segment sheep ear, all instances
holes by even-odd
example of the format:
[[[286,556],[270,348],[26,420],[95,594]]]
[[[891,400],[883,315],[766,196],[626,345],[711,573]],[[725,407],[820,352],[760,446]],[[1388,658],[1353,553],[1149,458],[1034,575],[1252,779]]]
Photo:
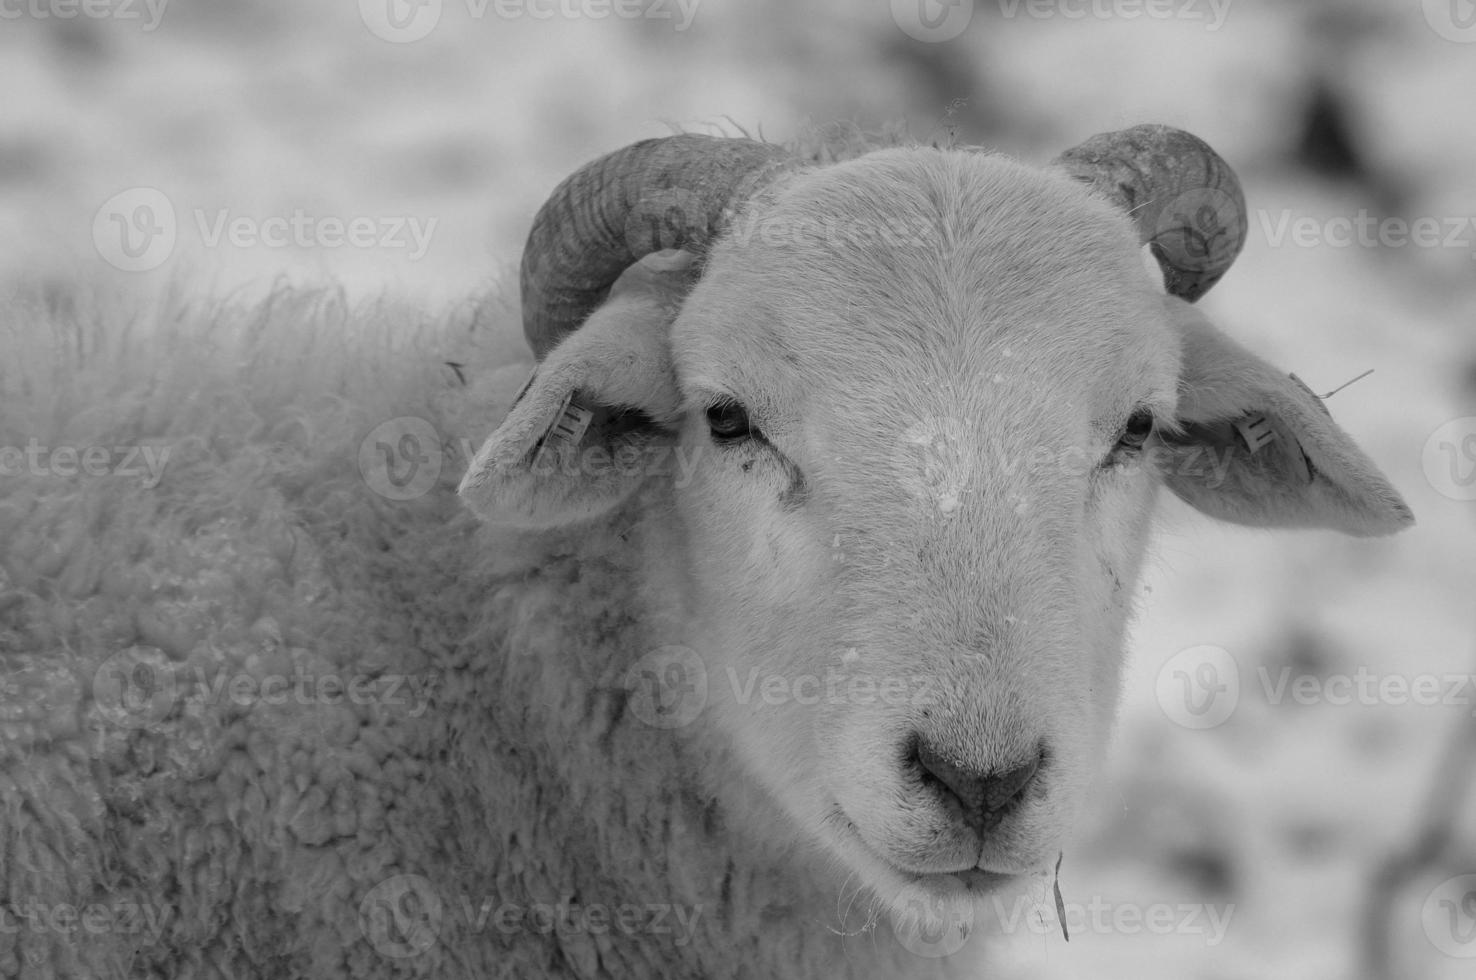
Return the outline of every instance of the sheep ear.
[[[1212,517],[1236,523],[1264,527],[1328,528],[1357,536],[1390,534],[1413,524],[1413,514],[1384,476],[1333,420],[1321,400],[1296,377],[1279,371],[1235,343],[1186,302],[1166,299],[1183,341],[1178,416],[1180,431],[1160,434],[1159,464],[1164,481],[1179,498]]]
[[[487,522],[530,528],[548,528],[597,517],[630,497],[652,470],[657,447],[670,444],[681,415],[681,400],[672,369],[668,335],[687,283],[686,271],[664,272],[638,264],[617,283],[606,303],[548,354],[528,382],[501,425],[492,433],[471,463],[457,491],[471,510]]]

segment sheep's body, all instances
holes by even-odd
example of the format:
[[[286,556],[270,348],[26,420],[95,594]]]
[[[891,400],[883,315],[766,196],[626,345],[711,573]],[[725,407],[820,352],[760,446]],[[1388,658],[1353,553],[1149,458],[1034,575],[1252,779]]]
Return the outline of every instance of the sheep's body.
[[[792,846],[764,838],[770,815],[743,812],[744,835],[729,826],[743,799],[717,805],[694,774],[721,771],[720,761],[625,712],[624,668],[654,642],[641,607],[662,585],[631,574],[640,537],[674,532],[635,503],[602,529],[535,538],[480,533],[452,493],[464,445],[496,414],[457,408],[466,398],[448,371],[436,381],[427,367],[453,355],[450,325],[422,339],[413,357],[361,342],[335,384],[293,364],[306,312],[282,295],[266,327],[238,348],[229,338],[264,312],[241,309],[210,326],[186,316],[179,332],[114,348],[116,321],[83,330],[106,357],[50,360],[35,341],[40,311],[12,311],[33,356],[17,366],[58,385],[28,399],[7,383],[5,445],[175,447],[156,489],[136,475],[66,478],[46,472],[10,474],[0,512],[0,622],[0,861],[0,976],[455,977],[897,975],[901,955],[888,927],[862,932],[871,907],[863,897],[847,914],[823,865],[796,877]],[[426,418],[451,450],[437,488],[420,499],[394,504],[373,493],[356,467],[357,436],[399,414]],[[302,672],[311,677],[405,675],[428,686],[379,687],[380,704],[254,703],[260,691],[247,681]],[[175,680],[174,698],[125,711],[93,682],[100,665],[119,651]],[[599,935],[502,918],[513,909],[570,902],[632,917]],[[418,919],[425,887],[443,904]],[[211,337],[209,354],[187,345],[191,334]]]

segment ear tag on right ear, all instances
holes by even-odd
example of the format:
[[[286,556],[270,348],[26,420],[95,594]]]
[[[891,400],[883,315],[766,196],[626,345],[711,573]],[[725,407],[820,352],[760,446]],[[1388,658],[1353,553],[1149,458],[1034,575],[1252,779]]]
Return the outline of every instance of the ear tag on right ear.
[[[534,460],[534,466],[542,465],[551,453],[557,452],[562,446],[577,446],[587,431],[593,418],[594,412],[574,403],[574,392],[572,389],[565,397],[553,422],[543,437],[539,451]]]
[[[1248,451],[1253,454],[1275,439],[1276,434],[1269,421],[1268,417],[1264,415],[1250,415],[1242,418],[1233,423],[1233,427],[1240,436]]]

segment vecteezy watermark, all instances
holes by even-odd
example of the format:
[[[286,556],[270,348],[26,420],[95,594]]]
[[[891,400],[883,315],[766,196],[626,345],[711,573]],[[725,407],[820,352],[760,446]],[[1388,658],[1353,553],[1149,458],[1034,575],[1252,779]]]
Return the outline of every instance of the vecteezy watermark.
[[[92,477],[115,476],[141,478],[144,489],[154,489],[161,481],[172,450],[171,446],[129,446],[75,445],[47,446],[32,436],[24,447],[0,445],[0,478],[23,475],[67,478],[81,476]]]
[[[358,461],[360,473],[371,490],[387,499],[403,501],[421,497],[435,486],[442,468],[444,456],[440,435],[431,423],[419,417],[406,416],[389,420],[376,426],[360,443]]]
[[[220,670],[209,672],[198,666],[186,670],[150,648],[132,647],[108,658],[94,671],[92,689],[94,703],[102,716],[118,728],[146,728],[162,722],[179,705],[254,707],[258,705],[376,705],[403,711],[407,717],[418,718],[426,712],[439,677],[433,674],[357,673],[318,673],[300,667],[289,673],[249,673]]]
[[[155,944],[160,940],[175,911],[174,906],[140,903],[125,899],[107,902],[62,903],[11,898],[0,902],[0,936],[12,936],[22,933],[50,934],[77,937],[85,935],[147,935]]]
[[[1476,874],[1467,874],[1448,879],[1431,890],[1423,904],[1421,918],[1426,937],[1439,951],[1452,958],[1476,959]]]
[[[772,707],[793,704],[803,706],[851,704],[857,705],[924,706],[938,703],[939,689],[936,677],[921,674],[879,677],[831,668],[819,673],[805,673],[792,675],[762,674],[756,667],[742,674],[730,665],[723,671],[738,704],[756,704]]]
[[[1153,246],[1174,257],[1174,262],[1182,271],[1199,273],[1228,266],[1243,247],[1246,232],[1240,202],[1217,188],[1201,187],[1179,194],[1161,206],[1154,221]]]
[[[1427,23],[1441,38],[1460,43],[1476,43],[1476,0],[1422,0],[1423,13]]]
[[[95,213],[92,231],[94,245],[103,259],[124,272],[142,272],[158,268],[172,255],[177,242],[178,228],[173,203],[163,192],[151,187],[135,187],[120,192],[107,200]]]
[[[906,427],[893,439],[886,465],[887,471],[911,496],[930,505],[945,517],[954,513],[971,494],[988,494],[991,488],[1020,474],[1029,475],[1033,481],[1080,481],[1101,469],[1108,446],[1055,445],[1005,446],[989,428],[970,418],[927,417]],[[1151,468],[1162,475],[1191,479],[1210,490],[1223,485],[1232,467],[1246,458],[1244,451],[1230,444],[1219,450],[1211,445],[1169,444],[1152,440],[1134,455],[1132,465]],[[1002,373],[983,380],[998,385],[1010,380]],[[1020,515],[1029,509],[1029,500],[1017,500],[1014,505]]]
[[[975,927],[976,906],[963,883],[956,878],[948,876],[929,886],[913,883],[906,886],[892,903],[890,918],[894,934],[903,948],[920,957],[939,958],[954,955],[966,944]]]
[[[683,727],[696,720],[708,703],[708,677],[705,663],[699,655],[689,647],[669,644],[647,653],[626,671],[624,687],[628,695],[627,706],[634,716],[651,727],[666,729]]]
[[[404,501],[420,498],[435,488],[449,453],[459,453],[462,459],[474,460],[480,447],[471,439],[445,440],[430,421],[416,416],[401,416],[376,425],[359,444],[358,459],[360,474],[372,491],[391,500]],[[689,485],[708,446],[687,447],[660,440],[638,445],[629,443],[611,448],[599,443],[560,446],[556,451],[536,453],[526,465],[526,474],[538,478],[598,478],[646,476],[671,479],[671,485],[679,489]]]
[[[1223,648],[1207,645],[1192,647],[1170,657],[1159,671],[1156,691],[1161,709],[1173,722],[1190,729],[1209,729],[1226,723],[1251,689],[1259,692],[1262,703],[1274,708],[1282,705],[1348,707],[1402,706],[1466,708],[1476,715],[1476,673],[1380,673],[1361,665],[1349,673],[1299,673],[1288,665],[1277,670],[1261,665],[1253,672],[1257,683],[1248,689],[1243,686],[1239,666],[1234,657]]]
[[[1209,645],[1200,645],[1183,650],[1168,659],[1158,671],[1155,693],[1161,709],[1171,721],[1189,729],[1207,729],[1219,726],[1229,719],[1239,702],[1241,690],[1240,671],[1235,659],[1225,648]]]
[[[928,43],[940,43],[956,39],[966,30],[973,16],[975,4],[973,0],[891,0],[892,17],[899,28],[905,33],[916,40]]]
[[[358,925],[361,933],[376,951],[388,958],[403,959],[421,955],[436,944],[444,916],[444,907],[440,896],[429,880],[420,875],[403,874],[389,878],[370,889],[359,905]]]
[[[490,17],[505,21],[528,20],[644,20],[654,22],[671,22],[673,31],[684,32],[691,26],[702,0],[461,0],[468,18],[479,22]],[[411,43],[428,37],[440,24],[445,7],[443,0],[359,0],[360,15],[365,25],[377,38],[394,43]]]
[[[678,948],[692,942],[704,906],[648,902],[594,903],[566,899],[552,903],[527,903],[503,900],[497,897],[460,895],[445,897],[424,875],[401,874],[379,883],[366,894],[359,907],[359,927],[362,935],[378,953],[389,958],[408,959],[432,949],[443,931],[454,925],[458,934],[483,935],[490,929],[504,936],[527,935],[571,937],[619,934],[627,936],[668,937]]]
[[[1234,903],[1221,906],[1198,903],[1142,903],[1120,902],[1096,896],[1085,902],[1064,901],[1065,925],[1071,936],[1082,934],[1109,935],[1202,936],[1206,947],[1215,947],[1223,943],[1235,911]],[[1008,902],[999,894],[992,894],[989,900],[1001,931],[1007,934],[1026,932],[1043,936],[1062,933],[1062,923],[1056,909],[1027,895],[1019,895]]]
[[[152,32],[160,26],[170,0],[0,0],[0,21],[28,19],[41,20],[71,20],[81,18],[92,20],[111,20],[128,23],[137,22],[143,32]]]
[[[1450,499],[1460,501],[1476,501],[1476,415],[1449,420],[1434,431],[1424,445],[1422,455],[1422,468],[1428,482],[1437,492]]]
[[[996,0],[1002,17],[1012,19],[1022,15],[1039,20],[1057,18],[1067,20],[1136,20],[1142,18],[1165,20],[1204,21],[1206,31],[1217,31],[1223,26],[1234,0]]]
[[[755,241],[767,248],[775,249],[787,246],[823,245],[831,250],[863,250],[875,247],[894,249],[920,248],[948,240],[949,230],[935,219],[914,215],[895,216],[881,221],[861,220],[835,215],[808,217],[780,216],[759,212],[740,215],[725,233],[728,239],[743,246]]]
[[[769,249],[810,246],[836,250],[864,250],[880,247],[896,249],[919,248],[952,240],[952,232],[945,222],[916,215],[907,215],[876,221],[838,215],[802,216],[768,214],[761,212],[740,214],[732,220],[725,232],[726,239],[746,248],[752,242]],[[711,233],[710,203],[698,194],[679,186],[647,191],[635,200],[625,222],[625,239],[633,254],[643,255],[688,247],[694,242],[705,241]]]
[[[715,685],[726,683],[726,699],[738,704],[774,708],[787,706],[858,705],[924,706],[938,703],[941,694],[937,678],[926,674],[876,675],[853,669],[860,659],[852,649],[841,658],[845,667],[828,666],[817,672],[766,673],[755,667],[744,671],[728,665],[719,674],[711,674],[702,658],[688,646],[670,645],[648,652],[626,671],[623,682],[631,714],[652,727],[667,729],[682,727],[695,721],[711,700]]]
[[[435,217],[423,219],[413,215],[339,217],[311,215],[299,207],[289,215],[259,216],[234,214],[225,208],[209,211],[197,208],[193,212],[200,237],[206,248],[217,248],[223,241],[239,249],[265,248],[335,249],[339,248],[405,250],[409,261],[418,261],[426,255],[438,221]]]
[[[1336,673],[1327,675],[1295,674],[1292,667],[1284,667],[1274,673],[1262,665],[1256,671],[1261,689],[1267,703],[1275,707],[1288,702],[1303,706],[1326,705],[1338,707],[1355,705],[1367,707],[1377,706],[1460,707],[1471,708],[1476,715],[1476,674],[1456,673],[1427,673],[1413,674],[1377,673],[1361,665],[1350,674]]]
[[[672,477],[671,486],[680,489],[690,484],[700,459],[708,447],[703,445],[688,447],[660,441],[639,444],[622,444],[612,449],[598,443],[574,446],[566,445],[536,454],[528,466],[528,472],[535,477],[598,478],[648,476]]]
[[[133,647],[105,659],[94,672],[92,686],[93,701],[102,717],[113,725],[124,728],[147,728],[166,718],[177,703],[179,689],[172,664],[162,651],[139,647]]]
[[[1295,213],[1289,209],[1274,211],[1259,209],[1256,216],[1262,233],[1270,247],[1280,248],[1287,244],[1299,248],[1377,248],[1458,249],[1467,251],[1476,259],[1476,215],[1421,216],[1412,218],[1375,216],[1363,208],[1354,214],[1323,217]]]
[[[369,216],[313,215],[299,208],[289,214],[260,216],[235,213],[229,208],[204,209],[191,208],[192,221],[182,227],[193,228],[202,247],[216,250],[224,245],[240,249],[378,249],[406,252],[409,261],[418,261],[426,255],[439,219],[407,215]],[[94,215],[92,231],[95,248],[105,261],[124,272],[144,272],[159,268],[174,254],[182,228],[173,201],[158,188],[136,187],[117,193],[102,205]]]

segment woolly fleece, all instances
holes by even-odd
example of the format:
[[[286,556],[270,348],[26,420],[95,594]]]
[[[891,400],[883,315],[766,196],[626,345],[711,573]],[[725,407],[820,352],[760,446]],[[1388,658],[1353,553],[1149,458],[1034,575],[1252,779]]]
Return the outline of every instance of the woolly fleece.
[[[0,507],[0,879],[0,977],[726,977],[936,974],[942,963],[905,954],[862,901],[838,907],[844,884],[767,834],[769,813],[724,811],[714,800],[723,760],[627,713],[624,671],[663,639],[641,621],[642,589],[662,588],[625,565],[640,536],[671,533],[639,496],[595,528],[533,537],[482,529],[453,494],[471,453],[502,415],[529,371],[514,311],[496,297],[433,317],[383,303],[352,312],[335,292],[277,287],[265,299],[198,303],[171,296],[150,307],[55,284],[6,303],[0,341],[13,355],[0,365],[0,447],[7,447]],[[440,472],[425,494],[399,501],[375,491],[376,426],[404,418],[425,420],[440,440]],[[606,928],[555,929],[507,910],[565,902],[608,909]],[[372,685],[367,698],[267,696],[296,674]],[[64,448],[107,447],[107,473],[83,472]],[[151,476],[136,446],[168,461]]]

